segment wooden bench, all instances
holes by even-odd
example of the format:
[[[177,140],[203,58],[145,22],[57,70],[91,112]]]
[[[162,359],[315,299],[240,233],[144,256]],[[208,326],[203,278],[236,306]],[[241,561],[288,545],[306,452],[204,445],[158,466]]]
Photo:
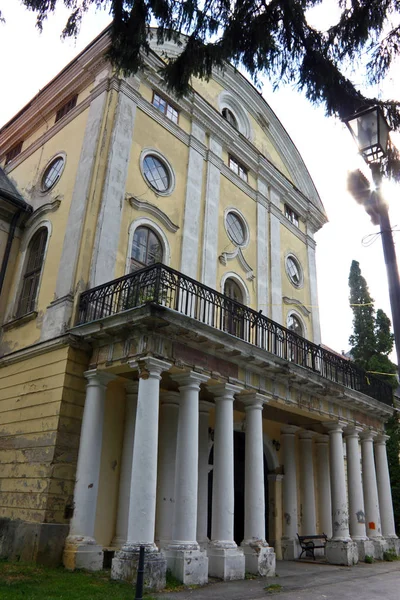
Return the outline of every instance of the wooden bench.
[[[323,534],[310,535],[306,536],[301,536],[297,534],[300,545],[302,550],[300,554],[299,558],[300,560],[304,552],[307,558],[312,556],[315,561],[315,549],[321,548],[325,550],[327,539],[327,535],[323,533]]]

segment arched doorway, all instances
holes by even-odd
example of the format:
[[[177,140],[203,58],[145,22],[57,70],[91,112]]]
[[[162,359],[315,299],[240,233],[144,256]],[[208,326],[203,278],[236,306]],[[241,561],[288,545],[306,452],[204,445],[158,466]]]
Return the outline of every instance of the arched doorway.
[[[243,310],[235,303],[243,304],[243,294],[237,282],[232,277],[225,280],[224,289],[224,294],[226,298],[224,309],[225,313],[224,318],[224,327],[227,332],[237,337],[244,338],[244,317]]]

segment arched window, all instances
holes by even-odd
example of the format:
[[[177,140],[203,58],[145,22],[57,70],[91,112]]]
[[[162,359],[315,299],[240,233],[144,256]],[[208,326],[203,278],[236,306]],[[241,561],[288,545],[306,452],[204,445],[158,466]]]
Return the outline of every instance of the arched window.
[[[44,256],[48,233],[47,229],[42,227],[35,233],[30,242],[28,247],[26,264],[24,272],[22,286],[17,313],[18,318],[34,310],[37,296],[40,278],[43,266]]]
[[[287,328],[295,333],[300,336],[303,336],[303,329],[302,325],[300,321],[295,315],[291,314],[288,316],[287,323]]]
[[[134,233],[131,252],[130,271],[131,272],[162,261],[162,245],[160,240],[153,230],[145,226],[141,226],[136,229]]]
[[[225,330],[229,333],[243,339],[245,330],[244,314],[244,310],[239,306],[229,300],[232,300],[243,305],[243,294],[238,284],[231,277],[225,280],[224,291],[224,295],[228,298],[225,302]]]
[[[238,129],[238,125],[236,117],[230,109],[226,107],[222,109],[222,115],[226,121],[227,120],[234,128]]]

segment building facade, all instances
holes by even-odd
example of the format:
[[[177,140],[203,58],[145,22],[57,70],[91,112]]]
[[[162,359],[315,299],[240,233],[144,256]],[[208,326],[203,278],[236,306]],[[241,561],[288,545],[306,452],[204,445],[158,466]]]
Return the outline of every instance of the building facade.
[[[174,45],[153,46],[141,73],[129,78],[118,77],[104,57],[110,42],[106,30],[0,130],[0,258],[2,266],[0,369],[1,555],[51,563],[63,561],[68,568],[100,569],[112,557],[112,578],[134,580],[139,546],[145,545],[148,586],[162,588],[167,565],[184,583],[204,583],[209,575],[229,579],[243,578],[246,572],[274,575],[275,559],[295,559],[299,553],[297,534],[327,533],[327,560],[352,565],[367,554],[381,558],[384,548],[397,548],[385,446],[384,423],[393,411],[391,390],[320,344],[314,233],[327,221],[324,208],[300,154],[272,110],[248,81],[229,65],[207,82],[194,80],[190,96],[178,99],[165,89],[159,71],[164,56],[179,51]]]

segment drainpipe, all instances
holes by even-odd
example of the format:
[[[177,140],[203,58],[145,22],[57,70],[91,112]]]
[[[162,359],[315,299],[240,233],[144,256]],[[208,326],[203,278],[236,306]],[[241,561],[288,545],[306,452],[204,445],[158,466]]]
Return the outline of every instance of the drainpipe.
[[[0,296],[2,290],[8,263],[12,245],[18,220],[20,216],[23,211],[19,209],[13,216],[10,226],[7,242],[3,258],[0,274]]]

